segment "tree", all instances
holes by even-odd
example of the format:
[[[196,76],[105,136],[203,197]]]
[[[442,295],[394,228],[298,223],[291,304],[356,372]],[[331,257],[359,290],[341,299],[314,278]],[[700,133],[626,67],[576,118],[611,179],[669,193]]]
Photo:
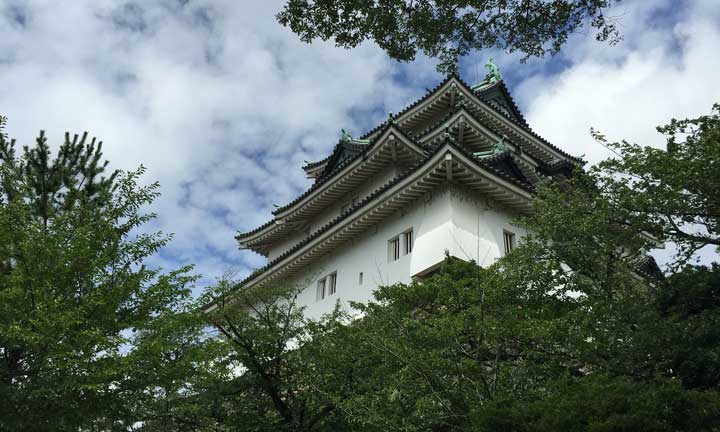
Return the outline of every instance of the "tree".
[[[14,141],[0,134],[0,327],[0,430],[125,430],[146,418],[128,407],[157,387],[171,382],[149,369],[143,376],[138,373],[147,365],[160,363],[165,374],[171,373],[169,366],[199,364],[199,358],[186,353],[205,346],[205,341],[194,332],[198,325],[190,326],[187,311],[191,286],[196,278],[189,274],[190,266],[167,272],[148,267],[146,261],[170,240],[164,233],[144,233],[143,226],[155,216],[140,211],[158,195],[158,184],[142,186],[137,182],[145,169],[129,172],[107,171],[107,162],[102,161],[101,145],[87,136],[66,138],[53,159],[44,134],[40,134],[34,147],[26,147],[18,154]],[[191,381],[194,368],[189,368],[183,376],[172,377],[174,383]],[[186,332],[186,346],[170,336]],[[167,390],[180,394],[179,386]]]
[[[595,138],[615,152],[615,157],[603,161],[585,173],[578,172],[573,179],[561,184],[551,184],[541,188],[535,201],[536,213],[522,222],[537,234],[535,245],[543,252],[538,258],[555,260],[565,263],[574,275],[585,274],[587,279],[615,289],[625,281],[642,274],[650,288],[640,299],[646,320],[619,321],[639,330],[630,332],[634,346],[612,357],[634,367],[645,363],[648,368],[644,376],[653,373],[677,380],[687,389],[719,389],[720,363],[718,353],[720,343],[715,332],[720,314],[720,270],[716,262],[709,265],[688,265],[698,250],[709,246],[718,251],[720,184],[720,125],[719,106],[715,105],[709,114],[692,119],[674,120],[656,129],[667,136],[666,149],[644,147],[626,142],[611,143],[600,133],[593,131]],[[668,265],[666,276],[657,277],[659,269],[647,273],[647,252],[660,244],[676,244],[678,252]],[[641,370],[630,370],[626,373],[636,378]],[[642,354],[646,359],[629,357],[631,353]],[[640,312],[629,314],[628,319],[641,316]]]
[[[720,390],[720,335],[717,331],[720,326],[720,265],[716,261],[709,266],[701,266],[690,265],[669,276],[656,293],[657,306],[664,319],[671,327],[672,331],[669,346],[673,347],[668,356],[664,369],[672,372],[673,376],[678,378],[684,387],[692,389],[709,389]]]
[[[242,405],[243,418],[259,430],[282,426],[287,430],[437,431],[672,430],[715,430],[720,417],[718,318],[720,314],[720,267],[683,265],[699,245],[712,244],[714,222],[711,211],[717,198],[714,186],[691,180],[685,187],[680,178],[699,172],[712,180],[717,148],[713,116],[671,124],[699,125],[681,145],[684,152],[676,153],[674,134],[669,141],[670,152],[624,144],[608,144],[619,156],[585,172],[579,170],[567,179],[546,182],[537,188],[533,213],[516,221],[531,233],[516,249],[486,269],[449,256],[436,276],[410,283],[379,287],[370,303],[352,305],[361,313],[348,323],[338,311],[319,323],[305,320],[295,301],[300,288],[236,290],[229,285],[207,300],[218,305],[211,315],[214,323],[235,345],[239,361],[248,366],[238,383],[256,405]],[[663,275],[647,254],[661,242],[688,242],[669,275]],[[315,418],[319,412],[327,414],[324,420],[309,424],[300,419]],[[699,230],[689,237],[688,229]]]
[[[557,53],[570,35],[589,27],[596,29],[596,39],[615,43],[621,39],[613,18],[605,13],[617,0],[561,0],[549,2],[541,0],[478,1],[392,0],[357,1],[351,0],[288,0],[277,18],[281,24],[288,27],[304,41],[309,42],[317,38],[324,40],[333,39],[338,46],[352,48],[369,39],[375,41],[392,58],[399,61],[412,61],[419,52],[440,60],[439,69],[446,72],[456,70],[458,59],[474,50],[497,48],[510,52],[521,52],[526,58]]]
[[[540,398],[521,399],[509,397],[492,400],[484,410],[478,413],[479,430],[496,431],[540,432],[545,431],[662,431],[717,430],[716,425],[720,420],[720,400],[716,392],[684,391],[676,380],[654,380],[641,383],[628,378],[595,374],[584,377],[569,377],[550,383],[547,394]]]
[[[714,104],[710,114],[691,119],[677,120],[673,118],[669,124],[656,128],[667,137],[665,150],[647,146],[643,147],[626,142],[608,143],[604,135],[594,131],[594,137],[618,156],[601,162],[593,171],[602,192],[613,201],[613,205],[626,210],[628,219],[621,222],[645,230],[662,241],[672,242],[678,246],[678,266],[686,263],[698,250],[710,245],[720,249],[720,104]]]
[[[318,321],[306,319],[296,299],[303,288],[296,286],[277,285],[255,288],[235,289],[235,284],[226,277],[203,295],[199,304],[212,305],[213,309],[207,312],[207,317],[232,348],[232,358],[237,364],[237,376],[227,387],[231,408],[228,416],[232,423],[244,425],[245,430],[272,431],[284,430],[293,432],[327,430],[347,430],[344,421],[338,414],[338,401],[344,399],[351,390],[353,360],[337,348],[343,338],[342,314],[338,311]]]

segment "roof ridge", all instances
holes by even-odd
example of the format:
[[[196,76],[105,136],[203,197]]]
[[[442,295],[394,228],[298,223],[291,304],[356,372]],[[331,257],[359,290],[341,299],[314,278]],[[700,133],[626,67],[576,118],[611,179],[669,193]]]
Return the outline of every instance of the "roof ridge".
[[[395,177],[376,189],[354,206],[348,212],[340,214],[319,228],[289,249],[253,272],[237,284],[235,289],[239,289],[244,285],[254,279],[260,274],[268,270],[325,232],[345,219],[395,185],[406,178],[435,156],[444,146],[440,145],[425,157],[407,169],[399,176]],[[447,141],[445,144],[466,156],[475,164],[489,171],[498,177],[524,189],[530,192],[534,191],[533,185],[525,181],[521,181],[498,169],[474,157],[463,149],[451,141]]]
[[[582,158],[570,154],[553,144],[533,130],[531,126],[527,122],[518,107],[515,101],[503,81],[499,81],[488,88],[473,93],[481,93],[496,87],[497,85],[505,93],[511,103],[513,108],[518,112],[523,120],[523,122],[521,123],[496,108],[490,104],[484,101],[476,94],[481,101],[495,112],[517,125],[534,137],[542,142],[565,157],[579,162],[586,163]]]
[[[541,137],[527,125],[520,124],[514,119],[481,99],[478,94],[499,87],[508,97],[515,109],[519,110],[503,80],[498,81],[483,89],[475,91],[457,74],[451,73],[442,81],[429,91],[422,97],[399,112],[364,134],[360,139],[365,139],[369,136],[378,132],[382,133],[387,129],[394,126],[405,138],[422,148],[427,148],[415,139],[415,135],[419,138],[433,131],[438,125],[452,117],[456,113],[464,109],[475,121],[484,124],[475,114],[465,107],[455,107],[439,121],[432,126],[423,130],[420,134],[410,134],[405,132],[395,123],[396,119],[424,101],[453,78],[461,84],[485,106],[527,132],[567,158],[584,163],[582,159],[571,155]],[[360,153],[347,159],[327,173],[321,174],[315,182],[302,194],[287,204],[273,210],[271,214],[276,215],[286,210],[329,181],[338,170],[365,154],[376,145],[376,139],[370,142]],[[247,232],[238,234],[235,238],[239,240],[261,231],[278,219],[274,218],[257,228]],[[341,139],[333,148],[333,152],[324,159],[304,166],[318,166],[324,162],[329,163],[331,158],[342,141]]]
[[[366,154],[372,149],[374,148],[378,141],[377,137],[360,152],[354,156],[343,161],[337,165],[329,172],[327,174],[323,173],[313,185],[300,195],[286,205],[279,207],[272,211],[273,215],[276,215],[288,209],[303,199],[312,192],[317,189],[322,185],[326,183],[336,175],[339,170]],[[387,130],[393,128],[398,131],[401,135],[409,141],[421,147],[421,145],[414,139],[397,126],[394,122],[389,122],[381,131],[381,135]]]
[[[473,90],[477,97],[481,97],[480,95],[488,93],[495,89],[499,89],[508,100],[511,106],[510,107],[514,112],[521,120],[522,125],[529,128],[529,124],[528,123],[508,89],[503,80],[501,80],[491,84],[487,87],[481,89]],[[500,113],[513,120],[517,123],[515,119],[496,109]],[[489,103],[487,104],[492,107]]]
[[[392,115],[392,117],[387,119],[382,123],[373,128],[360,137],[364,139],[382,129],[382,126],[391,121],[393,121],[407,112],[427,99],[440,88],[448,82],[453,79],[460,79],[454,72],[447,75],[445,79],[424,94],[423,96],[407,106],[397,113]]]
[[[358,209],[365,205],[378,196],[383,192],[405,178],[406,178],[420,166],[428,160],[432,156],[428,156],[406,170],[400,175],[390,180],[376,189],[352,208],[352,211],[340,214],[319,228],[289,249],[253,272],[247,277],[238,283],[237,287],[244,285],[262,272],[269,269],[277,263],[317,237],[328,229],[335,225],[352,214]]]

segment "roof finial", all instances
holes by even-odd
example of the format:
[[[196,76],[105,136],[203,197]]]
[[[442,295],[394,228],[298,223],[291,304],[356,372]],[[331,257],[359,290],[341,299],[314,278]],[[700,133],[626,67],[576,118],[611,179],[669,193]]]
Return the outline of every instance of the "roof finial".
[[[499,153],[504,152],[507,148],[505,141],[506,137],[503,135],[499,141],[495,144],[493,146],[491,150],[476,152],[473,153],[474,157],[483,158],[495,155]]]
[[[491,57],[485,65],[485,67],[488,71],[486,75],[485,80],[492,84],[502,80],[502,76],[498,67],[494,62]]]
[[[507,147],[504,142],[506,138],[504,134],[499,141],[494,145],[493,150],[496,154],[497,153],[507,150]]]
[[[343,128],[341,131],[342,135],[341,140],[342,142],[358,144],[369,144],[370,140],[369,139],[365,139],[355,138]]]

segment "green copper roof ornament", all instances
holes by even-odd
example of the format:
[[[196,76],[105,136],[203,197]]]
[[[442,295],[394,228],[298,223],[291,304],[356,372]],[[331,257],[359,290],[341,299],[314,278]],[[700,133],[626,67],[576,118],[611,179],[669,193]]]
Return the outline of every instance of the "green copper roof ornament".
[[[345,129],[341,129],[342,136],[341,141],[350,143],[361,144],[367,144],[371,141],[367,139],[364,140],[362,139],[356,139],[351,136]]]
[[[493,150],[497,153],[507,150],[507,147],[504,142],[505,138],[505,136],[503,136],[494,146]]]
[[[485,78],[486,81],[492,84],[502,80],[502,76],[498,67],[494,62],[491,57],[485,65],[485,67],[488,71]]]
[[[485,88],[498,82],[502,80],[502,76],[500,71],[498,67],[494,62],[493,58],[490,58],[485,65],[487,72],[483,80],[479,83],[473,86],[472,85],[472,90],[477,91]]]
[[[504,142],[505,138],[504,135],[493,147],[491,150],[473,153],[474,157],[482,158],[489,157],[507,150],[507,147]]]

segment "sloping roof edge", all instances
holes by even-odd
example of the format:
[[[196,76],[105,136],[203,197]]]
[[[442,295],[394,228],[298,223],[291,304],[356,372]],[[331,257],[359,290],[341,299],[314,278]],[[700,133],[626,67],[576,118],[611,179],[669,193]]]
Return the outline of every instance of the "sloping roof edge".
[[[266,272],[341,222],[354,215],[390,189],[420,170],[435,157],[444,150],[452,150],[463,156],[477,167],[500,180],[524,191],[528,194],[532,194],[534,190],[532,186],[508,175],[492,166],[489,160],[477,159],[450,141],[436,149],[425,158],[399,176],[393,179],[374,191],[359,203],[349,212],[339,215],[335,218],[321,227],[304,239],[266,264],[238,283],[238,289]],[[501,153],[498,157],[504,157]]]

